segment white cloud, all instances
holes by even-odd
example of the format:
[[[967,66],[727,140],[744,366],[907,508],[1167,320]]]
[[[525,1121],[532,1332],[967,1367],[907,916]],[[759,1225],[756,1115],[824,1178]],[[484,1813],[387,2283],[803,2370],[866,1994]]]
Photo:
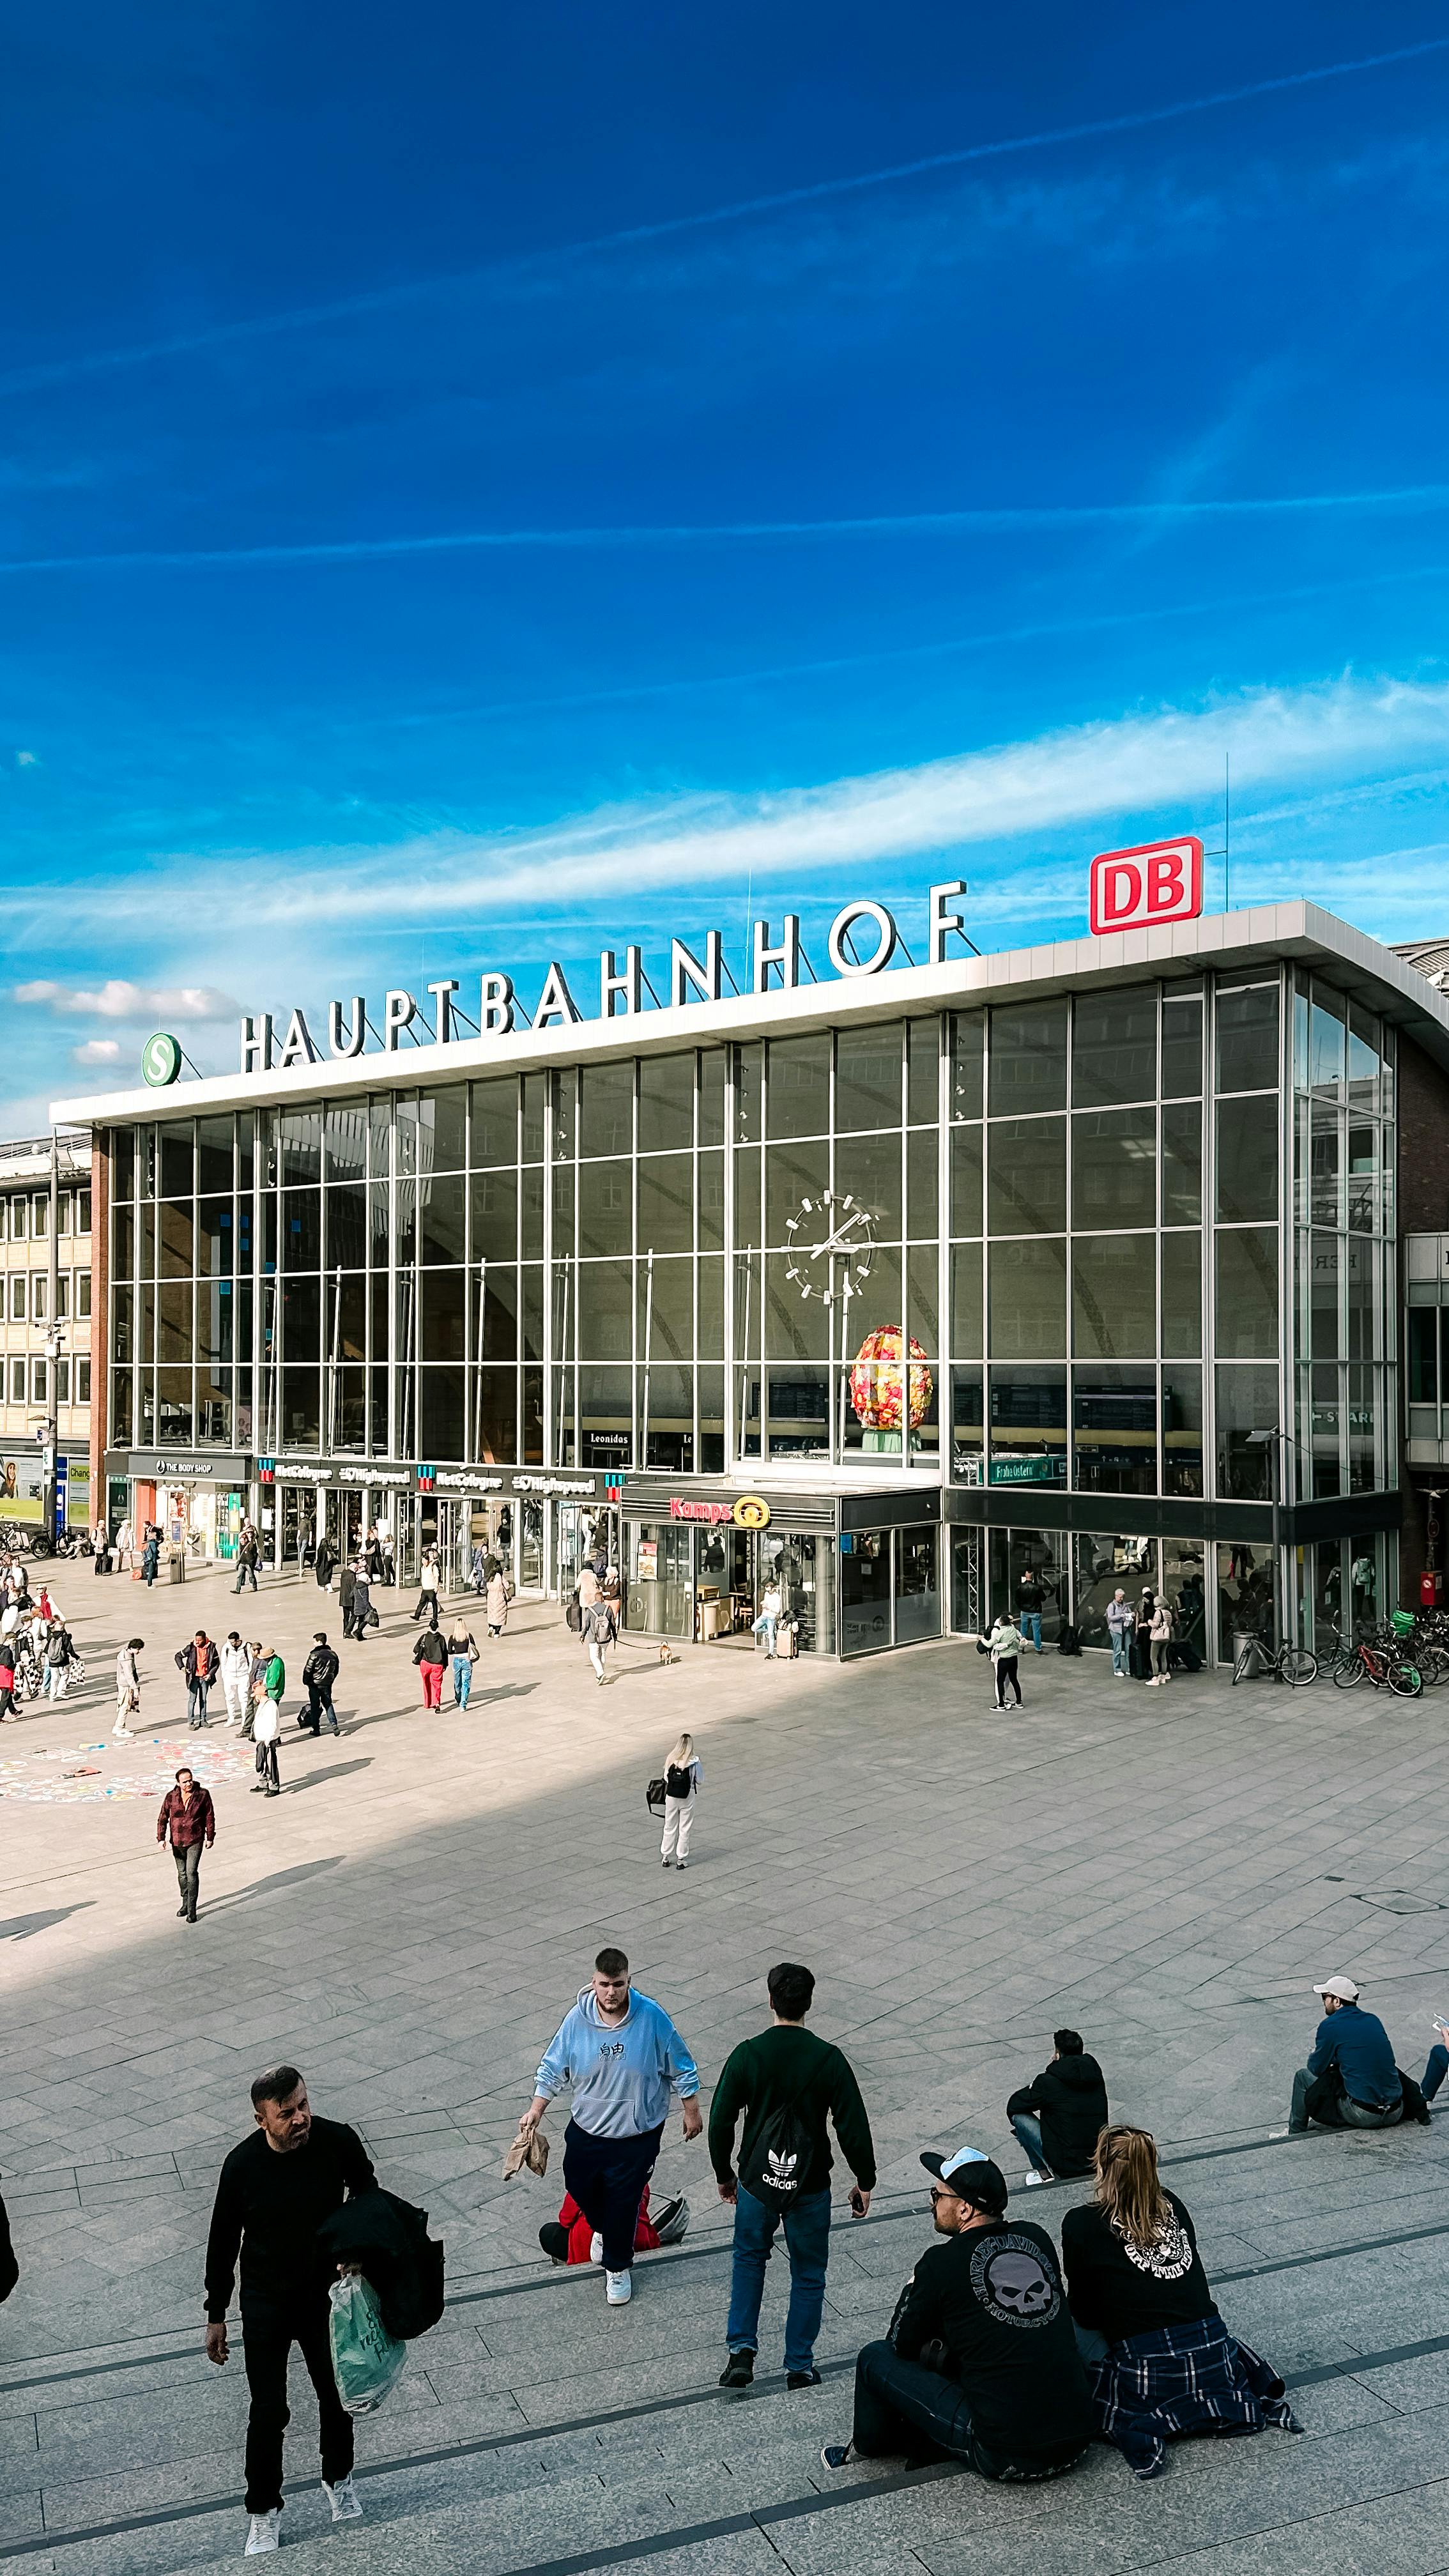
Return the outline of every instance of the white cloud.
[[[115,1040],[92,1040],[73,1048],[72,1059],[77,1065],[95,1065],[112,1063],[120,1059],[122,1052],[121,1044]]]
[[[39,765],[37,755],[31,751],[22,749],[15,754],[15,762],[17,767],[27,767]]]
[[[222,991],[207,987],[146,987],[124,979],[110,979],[98,988],[69,987],[46,978],[18,985],[13,996],[18,1003],[50,1007],[57,1015],[95,1017],[136,1022],[157,1019],[176,1019],[195,1022],[225,1021],[237,1016],[240,1006]]]

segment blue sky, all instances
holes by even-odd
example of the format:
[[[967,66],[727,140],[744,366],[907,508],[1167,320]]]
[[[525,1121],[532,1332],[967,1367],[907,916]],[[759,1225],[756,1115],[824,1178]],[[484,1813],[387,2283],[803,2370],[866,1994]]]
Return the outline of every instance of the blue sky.
[[[55,1094],[133,1081],[147,1030],[173,1026],[204,1070],[235,1062],[235,1012],[506,967],[529,1000],[556,954],[593,1008],[600,942],[643,938],[646,966],[667,967],[667,935],[724,926],[739,974],[750,914],[802,913],[808,947],[847,894],[898,899],[907,936],[932,878],[965,876],[969,930],[984,949],[1082,929],[1091,852],[1193,826],[1219,844],[1224,755],[1233,763],[1233,902],[1308,893],[1384,937],[1449,930],[1449,460],[1446,456],[1449,30],[1437,6],[1080,7],[612,6],[189,9],[78,4],[30,17],[11,50],[0,197],[13,250],[0,374],[0,791],[8,1133],[32,1125]]]

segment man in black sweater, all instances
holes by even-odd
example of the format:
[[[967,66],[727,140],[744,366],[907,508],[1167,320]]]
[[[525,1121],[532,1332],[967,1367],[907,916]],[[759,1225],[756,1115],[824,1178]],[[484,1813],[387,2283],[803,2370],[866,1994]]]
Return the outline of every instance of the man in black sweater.
[[[375,2183],[374,2168],[354,2129],[313,2115],[303,2079],[295,2067],[281,2065],[250,2087],[257,2131],[229,2154],[221,2171],[208,2241],[205,2278],[206,2356],[219,2367],[228,2361],[226,2315],[240,2254],[245,2366],[251,2399],[246,2448],[246,2507],[251,2520],[245,2555],[265,2554],[280,2547],[283,2435],[288,2422],[287,2371],[291,2344],[298,2343],[319,2402],[322,2478],[335,2522],[358,2518],[362,2510],[353,2485],[354,2427],[337,2394],[330,2353],[328,2283],[335,2268],[317,2246],[317,2230],[328,2217]]]
[[[987,2478],[1017,2481],[1050,2478],[1075,2465],[1093,2437],[1093,2414],[1054,2246],[1045,2231],[1029,2222],[1006,2224],[1007,2186],[996,2165],[968,2146],[947,2155],[924,2153],[920,2162],[937,2178],[930,2195],[938,2242],[922,2255],[896,2307],[886,2339],[869,2345],[858,2355],[852,2440],[820,2454],[827,2469],[842,2470],[853,2457],[903,2456],[917,2464],[944,2458],[962,2460]]]
[[[1032,2169],[1026,2178],[1028,2186],[1056,2179],[1084,2177],[1093,2171],[1096,2142],[1109,2117],[1105,2082],[1097,2060],[1085,2051],[1081,2034],[1065,2027],[1054,2032],[1054,2058],[1035,2080],[1011,2093],[1005,2110],[1018,2141],[1027,2153]]]
[[[727,2060],[713,2096],[708,2146],[722,2201],[734,2206],[733,2268],[727,2334],[729,2353],[720,2386],[739,2391],[751,2385],[765,2272],[777,2226],[783,2223],[792,2279],[785,2337],[786,2384],[791,2391],[820,2384],[813,2353],[822,2315],[829,2245],[831,2156],[826,2131],[827,2114],[856,2180],[849,2196],[853,2216],[865,2217],[877,2176],[872,2141],[858,2082],[843,2052],[804,2030],[816,1982],[808,1968],[785,1962],[770,1970],[767,1983],[773,2027],[740,2044]],[[745,2122],[737,2171],[733,2162],[736,2125],[743,2110]]]

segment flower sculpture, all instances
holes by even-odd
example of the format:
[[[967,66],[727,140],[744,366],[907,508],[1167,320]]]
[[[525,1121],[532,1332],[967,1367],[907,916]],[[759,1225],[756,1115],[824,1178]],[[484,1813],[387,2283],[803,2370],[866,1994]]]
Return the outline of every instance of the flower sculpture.
[[[909,1369],[902,1366],[905,1337],[898,1324],[871,1331],[862,1344],[851,1369],[850,1392],[854,1413],[868,1432],[900,1434],[906,1407],[911,1430],[917,1429],[924,1419],[932,1399],[934,1380],[923,1349],[913,1337],[909,1340]],[[908,1395],[903,1381],[908,1377]]]

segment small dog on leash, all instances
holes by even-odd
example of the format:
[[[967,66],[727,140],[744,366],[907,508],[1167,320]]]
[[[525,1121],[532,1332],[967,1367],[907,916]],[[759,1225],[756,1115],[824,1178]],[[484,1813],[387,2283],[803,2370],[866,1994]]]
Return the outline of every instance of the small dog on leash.
[[[674,1664],[680,1660],[668,1643],[661,1643],[658,1652],[658,1659],[661,1665],[667,1666]]]

